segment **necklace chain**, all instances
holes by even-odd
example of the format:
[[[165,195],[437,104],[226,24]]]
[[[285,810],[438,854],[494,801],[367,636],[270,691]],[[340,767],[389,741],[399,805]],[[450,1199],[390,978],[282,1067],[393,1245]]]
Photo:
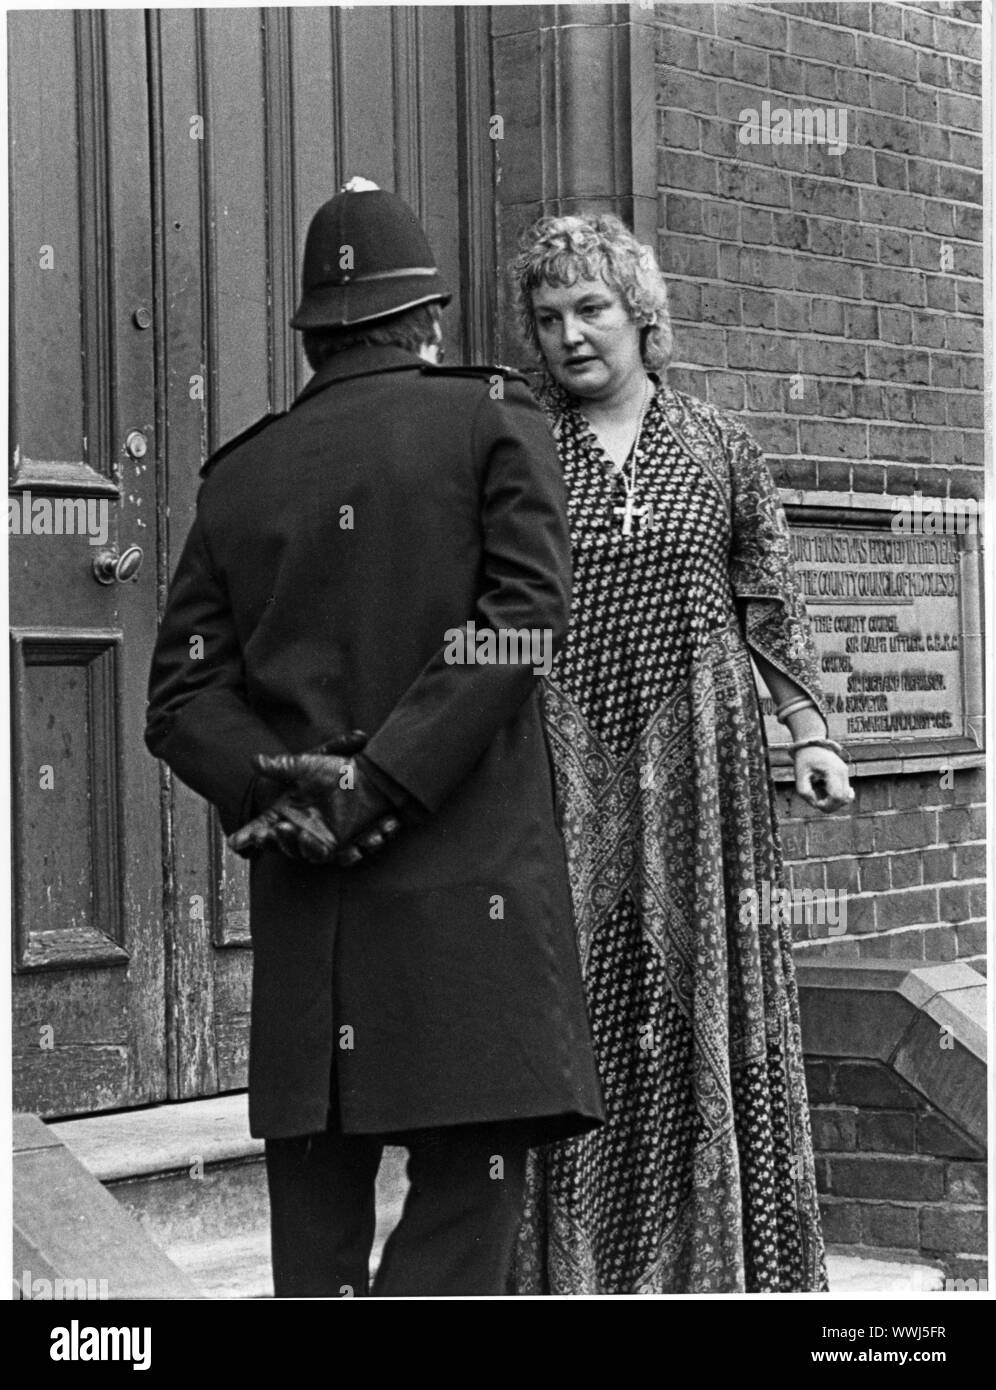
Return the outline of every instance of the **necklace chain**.
[[[646,413],[653,395],[650,379],[646,378],[643,401],[637,423],[636,431],[627,460],[618,469],[614,466],[609,475],[617,478],[622,482],[625,493],[625,504],[621,507],[613,507],[613,514],[622,516],[622,534],[629,537],[632,533],[634,517],[637,513],[636,502],[636,476],[638,448]],[[630,462],[630,476],[626,478],[625,467],[626,462]],[[639,509],[642,516],[643,509]]]

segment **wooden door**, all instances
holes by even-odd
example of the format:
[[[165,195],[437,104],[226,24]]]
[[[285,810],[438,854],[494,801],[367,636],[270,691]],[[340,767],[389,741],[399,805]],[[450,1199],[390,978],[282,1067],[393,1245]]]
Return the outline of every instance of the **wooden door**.
[[[267,411],[285,409],[309,375],[288,322],[296,300],[299,262],[310,215],[352,175],[361,174],[405,196],[422,218],[454,298],[444,317],[449,361],[491,359],[495,294],[489,38],[486,8],[386,7],[13,13],[9,25],[13,289],[13,502],[28,519],[38,502],[88,504],[107,521],[106,545],[27,527],[11,541],[15,816],[15,1063],[17,1105],[52,1116],[239,1089],[246,1081],[251,957],[245,865],[228,855],[214,814],[150,758],[143,746],[145,679],[159,611],[194,512],[201,463],[209,452]],[[91,569],[98,549],[119,559],[136,544],[145,553],[138,579],[99,584]]]
[[[143,1103],[166,1095],[159,770],[143,748],[144,687],[157,615],[153,294],[145,31],[140,10],[10,12],[8,25],[12,332],[10,557],[14,914],[14,1088],[17,1108],[58,1115]]]
[[[149,12],[149,39],[155,224],[162,291],[163,369],[157,393],[163,491],[164,574],[174,567],[194,513],[200,465],[206,454],[269,410],[285,410],[309,375],[288,322],[296,303],[300,260],[309,218],[351,175],[362,175],[405,196],[422,218],[454,298],[444,317],[449,360],[487,360],[493,331],[495,285],[488,17],[483,8],[398,7],[178,10]],[[242,1087],[247,1073],[250,963],[246,866],[226,851],[216,818],[197,797],[175,781],[170,788],[167,940],[167,998],[171,1096],[189,1097]]]

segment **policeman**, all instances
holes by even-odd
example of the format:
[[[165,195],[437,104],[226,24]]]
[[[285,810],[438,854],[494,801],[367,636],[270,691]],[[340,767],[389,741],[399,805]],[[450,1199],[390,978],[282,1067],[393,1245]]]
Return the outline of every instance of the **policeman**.
[[[455,662],[453,634],[514,629],[558,646],[568,627],[570,568],[564,494],[554,443],[521,377],[505,369],[438,366],[439,310],[450,299],[418,220],[399,197],[358,181],[318,209],[306,240],[302,298],[294,320],[315,374],[286,414],[265,419],[207,461],[194,522],[171,587],[150,674],[147,744],[182,780],[214,804],[234,849],[251,858],[251,924],[254,952],[249,1091],[251,1133],[265,1138],[277,1296],[367,1295],[375,1224],[374,1181],[385,1142],[408,1146],[410,1188],[402,1219],[386,1245],[373,1291],[380,1296],[502,1293],[523,1198],[527,1147],[594,1128],[603,1118],[575,946],[568,886],[533,667],[515,659]]]

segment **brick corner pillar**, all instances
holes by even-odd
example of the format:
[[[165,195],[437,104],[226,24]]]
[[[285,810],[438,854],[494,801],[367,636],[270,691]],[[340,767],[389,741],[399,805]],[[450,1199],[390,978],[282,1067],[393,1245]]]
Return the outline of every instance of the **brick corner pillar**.
[[[656,247],[658,223],[653,9],[637,5],[580,5],[492,7],[491,22],[495,114],[502,118],[503,136],[496,144],[496,204],[499,298],[499,350],[502,360],[518,361],[524,354],[512,318],[507,269],[516,252],[519,233],[538,216],[579,211],[615,211],[642,241]]]

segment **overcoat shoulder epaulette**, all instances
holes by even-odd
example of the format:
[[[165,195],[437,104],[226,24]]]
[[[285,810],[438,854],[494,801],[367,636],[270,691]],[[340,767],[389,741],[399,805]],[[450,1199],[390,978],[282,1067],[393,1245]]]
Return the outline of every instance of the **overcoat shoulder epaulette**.
[[[200,474],[203,478],[217,463],[235,449],[250,439],[276,421],[282,418],[286,412],[278,412],[265,415],[213,452],[204,463],[200,470]]]
[[[516,380],[528,385],[527,379],[518,369],[502,364],[475,364],[463,365],[435,364],[426,362],[422,364],[421,369],[424,374],[489,379],[497,375],[505,380]]]

